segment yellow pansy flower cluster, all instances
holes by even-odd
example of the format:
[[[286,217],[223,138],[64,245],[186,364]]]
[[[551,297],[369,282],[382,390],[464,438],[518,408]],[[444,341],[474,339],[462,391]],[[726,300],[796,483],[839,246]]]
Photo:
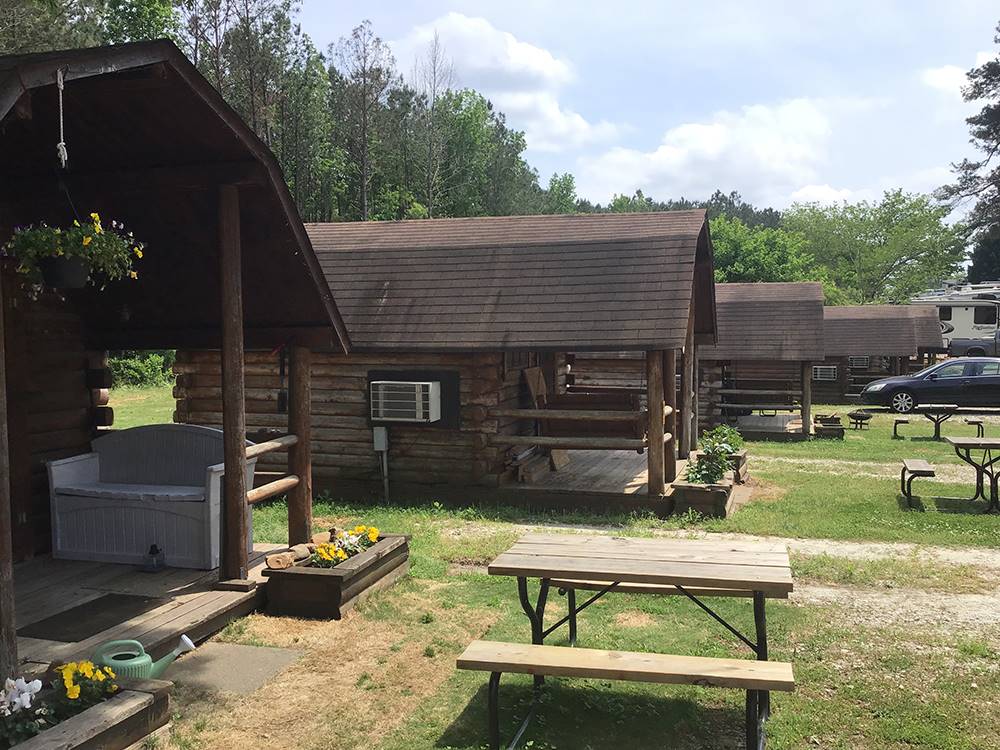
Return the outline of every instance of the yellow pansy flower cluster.
[[[347,553],[343,548],[331,543],[325,543],[317,546],[315,554],[325,562],[330,562],[335,563],[347,559]]]
[[[317,545],[310,558],[311,564],[320,567],[332,567],[345,560],[361,552],[376,543],[379,537],[379,529],[373,526],[357,525],[351,529],[339,530],[333,534],[330,542]]]
[[[61,676],[67,699],[72,700],[80,699],[81,689],[87,683],[96,684],[103,692],[114,693],[118,687],[112,682],[116,677],[115,672],[109,667],[99,667],[90,661],[68,662],[57,670]]]

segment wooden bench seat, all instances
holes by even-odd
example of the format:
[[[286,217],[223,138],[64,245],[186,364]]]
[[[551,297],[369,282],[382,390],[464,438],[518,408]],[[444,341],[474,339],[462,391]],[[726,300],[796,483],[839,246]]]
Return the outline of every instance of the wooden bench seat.
[[[977,437],[985,437],[984,420],[981,418],[965,418],[964,421],[965,425],[974,426],[977,428]]]
[[[496,749],[500,748],[498,699],[499,679],[503,672],[527,674],[540,678],[547,676],[671,684],[747,690],[747,747],[763,747],[762,726],[767,717],[768,691],[793,691],[795,683],[791,664],[782,662],[627,652],[477,640],[472,642],[456,661],[459,669],[491,672],[489,691],[490,747]],[[528,724],[526,719],[514,740],[515,745]]]
[[[894,419],[893,428],[893,438],[897,439],[900,437],[898,433],[898,427],[901,425],[908,425],[910,422],[908,418],[902,417],[898,417]]]
[[[912,489],[911,487],[913,479],[917,477],[932,477],[936,476],[935,469],[930,463],[923,459],[902,459],[903,466],[901,471],[900,480],[901,493],[906,499],[908,504],[912,504]]]
[[[671,596],[672,595],[684,595],[674,586],[632,582],[618,582],[612,591],[622,593],[635,593]],[[600,591],[608,587],[608,582],[573,579],[550,579],[550,585],[561,590],[577,590]],[[713,596],[753,598],[753,591],[746,589],[730,589],[703,587],[684,587],[687,592],[695,596]],[[769,594],[769,598],[788,598],[788,592],[775,594]]]

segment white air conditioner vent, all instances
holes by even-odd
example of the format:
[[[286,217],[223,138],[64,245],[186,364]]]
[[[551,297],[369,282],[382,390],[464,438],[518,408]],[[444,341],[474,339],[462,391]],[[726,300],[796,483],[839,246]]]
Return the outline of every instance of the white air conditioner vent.
[[[813,366],[812,371],[812,380],[817,381],[837,381],[837,366],[829,365],[824,365],[822,366]]]
[[[870,356],[850,356],[848,359],[849,367],[853,369],[868,369],[870,365]]]
[[[372,381],[371,386],[371,420],[376,421],[383,421],[422,423],[438,422],[441,418],[440,401],[440,381],[421,382],[407,381]]]

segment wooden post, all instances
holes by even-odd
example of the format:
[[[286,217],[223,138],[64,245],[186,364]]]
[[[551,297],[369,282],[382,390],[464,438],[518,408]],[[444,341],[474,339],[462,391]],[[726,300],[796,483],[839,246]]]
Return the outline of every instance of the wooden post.
[[[665,422],[664,405],[664,352],[660,350],[646,351],[647,398],[648,420],[647,437],[648,441],[647,456],[648,477],[647,481],[648,495],[660,497],[665,491],[664,473],[665,465],[664,426]]]
[[[801,409],[802,433],[807,436],[811,434],[811,400],[812,366],[810,362],[803,362],[801,369],[801,389],[802,393],[801,398]]]
[[[0,679],[16,678],[17,652],[13,571],[13,546],[11,506],[10,477],[6,375],[4,309],[3,289],[0,282]]]
[[[692,424],[690,450],[693,451],[697,449],[697,444],[700,427],[700,382],[701,378],[700,365],[698,357],[698,346],[692,336],[692,407],[691,420]]]
[[[309,542],[312,532],[312,499],[311,430],[311,352],[307,347],[295,346],[291,349],[290,368],[289,415],[288,421],[289,432],[298,437],[298,442],[289,449],[289,473],[299,477],[299,484],[288,493],[288,534],[289,546]]]
[[[697,446],[697,426],[692,419],[694,412],[694,363],[695,355],[693,306],[692,313],[690,317],[682,357],[680,422],[682,422],[681,439],[678,445],[679,458],[687,459],[692,449]]]
[[[223,485],[221,558],[220,581],[245,580],[248,576],[247,522],[245,380],[242,286],[242,266],[239,192],[236,186],[223,184],[220,188],[218,209],[220,265],[222,288],[222,387],[225,472]]]
[[[677,406],[676,366],[677,358],[676,350],[672,349],[664,351],[663,358],[664,402],[672,410],[666,417],[666,430],[672,436],[665,449],[664,461],[665,465],[664,472],[665,481],[669,483],[675,481],[677,476],[677,460],[676,456],[677,436],[676,430],[678,422],[676,414]]]

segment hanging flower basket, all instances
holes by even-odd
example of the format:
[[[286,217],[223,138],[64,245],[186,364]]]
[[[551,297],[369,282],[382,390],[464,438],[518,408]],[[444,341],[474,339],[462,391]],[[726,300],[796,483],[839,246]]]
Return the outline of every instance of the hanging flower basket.
[[[3,247],[3,254],[17,259],[17,272],[24,274],[31,283],[66,289],[81,288],[89,282],[103,287],[107,282],[125,278],[139,278],[132,264],[143,257],[143,245],[117,221],[111,221],[111,229],[105,230],[98,214],[93,212],[88,223],[75,222],[68,228],[51,227],[46,224],[17,228],[11,238]]]
[[[38,263],[43,283],[47,286],[60,289],[76,289],[83,288],[89,280],[90,272],[86,263],[81,257],[51,256],[45,258],[41,258]]]

